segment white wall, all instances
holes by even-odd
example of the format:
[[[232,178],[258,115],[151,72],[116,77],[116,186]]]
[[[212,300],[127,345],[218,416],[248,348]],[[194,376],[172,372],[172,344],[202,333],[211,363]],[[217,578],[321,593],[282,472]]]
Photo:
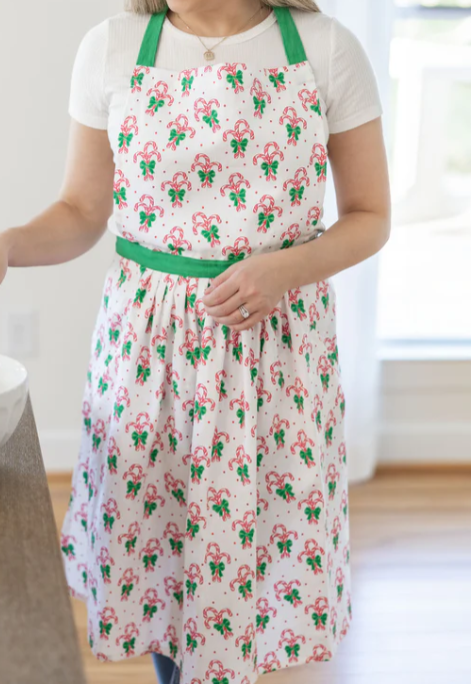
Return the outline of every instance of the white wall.
[[[1,132],[0,179],[1,207],[0,230],[26,222],[57,198],[63,174],[69,122],[67,110],[71,70],[78,44],[88,28],[122,8],[121,0],[25,0],[2,4],[0,30],[0,128]],[[112,239],[107,233],[93,251],[72,262],[57,266],[11,269],[0,289],[0,353],[15,355],[29,370],[31,395],[47,468],[68,469],[75,462],[78,452],[78,430],[81,424],[81,399],[87,371],[89,346],[105,270],[112,248]],[[37,312],[39,324],[36,354],[23,356],[8,348],[8,338],[10,313]]]

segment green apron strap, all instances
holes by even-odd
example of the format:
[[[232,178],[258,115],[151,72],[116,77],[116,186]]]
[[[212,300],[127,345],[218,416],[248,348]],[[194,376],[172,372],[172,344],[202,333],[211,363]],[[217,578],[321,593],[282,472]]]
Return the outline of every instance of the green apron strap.
[[[290,11],[290,7],[273,7],[281,32],[285,51],[290,65],[299,63],[308,60],[297,28]]]
[[[147,27],[141,46],[137,64],[140,66],[154,67],[156,59],[158,45],[164,20],[168,9],[167,8],[162,11],[152,15],[148,23]]]

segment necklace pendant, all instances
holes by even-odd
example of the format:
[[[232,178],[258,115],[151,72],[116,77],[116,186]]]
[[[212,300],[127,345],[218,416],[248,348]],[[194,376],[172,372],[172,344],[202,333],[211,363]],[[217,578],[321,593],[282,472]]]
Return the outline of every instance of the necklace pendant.
[[[212,60],[213,60],[215,56],[213,51],[208,49],[204,54],[204,57],[207,61]]]

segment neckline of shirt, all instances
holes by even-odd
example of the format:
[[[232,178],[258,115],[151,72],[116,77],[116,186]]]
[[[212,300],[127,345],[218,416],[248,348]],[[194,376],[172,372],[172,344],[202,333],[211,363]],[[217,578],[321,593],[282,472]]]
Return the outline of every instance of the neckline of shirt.
[[[276,22],[276,16],[273,9],[270,14],[263,20],[259,23],[251,28],[246,30],[229,36],[221,43],[221,47],[224,45],[238,44],[251,39],[261,34]],[[184,31],[175,26],[166,16],[164,22],[163,28],[173,34],[178,40],[185,40],[196,46],[203,47],[200,42],[197,35]],[[201,36],[202,40],[207,45],[209,50],[216,43],[222,39],[222,36],[211,37],[209,36]]]

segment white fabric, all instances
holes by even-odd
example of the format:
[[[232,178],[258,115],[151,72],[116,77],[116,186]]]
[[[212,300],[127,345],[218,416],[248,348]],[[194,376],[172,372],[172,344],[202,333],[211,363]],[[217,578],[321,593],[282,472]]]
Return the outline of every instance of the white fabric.
[[[323,14],[291,10],[314,73],[319,92],[326,105],[326,120],[329,134],[338,133],[358,126],[381,115],[382,108],[374,71],[363,47],[354,34],[336,19]],[[135,65],[149,16],[123,12],[93,27],[84,37],[78,50],[72,76],[69,112],[74,119],[87,126],[109,130],[110,140],[114,141],[119,133],[126,96],[129,90],[129,76]],[[249,30],[230,37],[215,49],[216,61],[242,61],[256,68],[279,66],[287,63],[280,32],[273,11],[265,20]],[[203,47],[196,36],[178,29],[166,18],[157,55],[156,66],[166,69],[180,70],[204,65]],[[221,39],[220,37],[202,39],[210,47]]]

